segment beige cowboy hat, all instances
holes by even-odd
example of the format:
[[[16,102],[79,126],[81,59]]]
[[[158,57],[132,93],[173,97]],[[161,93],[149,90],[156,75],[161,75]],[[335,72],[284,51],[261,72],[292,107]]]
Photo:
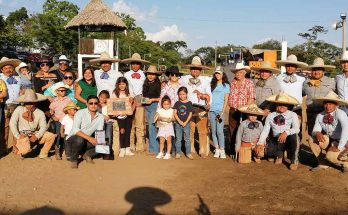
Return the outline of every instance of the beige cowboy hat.
[[[89,62],[92,64],[97,64],[101,62],[112,62],[110,63],[120,62],[120,59],[118,59],[110,57],[110,55],[106,52],[102,52],[99,58],[90,60]]]
[[[0,69],[3,69],[1,68],[7,65],[12,65],[13,67],[17,67],[21,62],[20,60],[16,59],[10,59],[6,57],[2,57],[0,61]]]
[[[54,96],[58,96],[57,95],[56,91],[61,88],[70,89],[70,87],[62,82],[57,82],[59,83],[54,84],[51,89],[52,89],[52,93]]]
[[[217,66],[214,71],[214,73],[216,73],[223,74],[224,70],[223,72],[223,67],[221,66]]]
[[[296,66],[299,68],[303,68],[308,66],[309,65],[303,62],[301,62],[297,60],[297,56],[292,54],[287,57],[287,60],[282,60],[276,61],[276,64],[279,66],[284,66],[288,64],[298,65]]]
[[[330,65],[325,65],[324,60],[321,58],[319,57],[317,58],[313,61],[313,65],[309,65],[307,68],[308,70],[312,70],[314,68],[324,68],[326,70],[331,70],[337,67]]]
[[[260,66],[251,67],[251,71],[252,70],[260,72],[262,70],[269,71],[273,73],[274,74],[279,74],[280,72],[280,70],[276,68],[274,68],[272,67],[272,63],[269,61],[264,61],[260,64],[262,65]]]
[[[15,68],[15,71],[19,74],[20,73],[20,69],[23,68],[27,67],[28,69],[29,67],[26,63],[22,62]]]
[[[139,53],[134,53],[131,58],[125,59],[124,59],[120,62],[128,64],[134,63],[149,64],[150,64],[150,62],[145,60],[141,59],[141,57]]]
[[[244,70],[248,72],[250,71],[250,67],[245,65],[241,62],[239,63],[237,63],[234,69],[231,69],[231,72],[236,72],[242,70]]]
[[[348,61],[348,51],[344,51],[341,57],[340,62],[344,61]],[[1,67],[0,66],[0,68],[1,68]]]
[[[183,68],[190,68],[188,69],[195,68],[199,68],[203,70],[209,70],[210,68],[210,67],[202,65],[202,64],[201,60],[199,56],[194,56],[192,60],[191,64],[189,64],[183,65]]]
[[[299,101],[295,98],[283,92],[280,92],[280,93],[273,95],[266,99],[267,101],[279,104],[294,105],[298,105],[299,103]]]
[[[67,106],[62,110],[66,113],[68,110],[73,109],[79,110],[80,108],[77,106],[76,105],[74,102],[71,102],[67,104]]]
[[[27,103],[38,102],[43,101],[47,99],[47,97],[41,94],[37,93],[32,89],[25,89],[25,93],[17,98],[16,102],[23,103]]]
[[[151,64],[145,72],[146,73],[150,73],[158,75],[161,75],[162,73],[162,71],[158,71],[156,66],[152,65]]]
[[[318,102],[322,102],[329,101],[337,103],[339,105],[348,105],[348,101],[346,101],[340,98],[335,92],[331,91],[330,91],[323,97],[324,96],[320,97],[316,97],[311,100]]]
[[[246,105],[239,108],[238,110],[243,113],[257,115],[264,115],[264,111],[261,109],[255,104],[249,104],[251,105]]]

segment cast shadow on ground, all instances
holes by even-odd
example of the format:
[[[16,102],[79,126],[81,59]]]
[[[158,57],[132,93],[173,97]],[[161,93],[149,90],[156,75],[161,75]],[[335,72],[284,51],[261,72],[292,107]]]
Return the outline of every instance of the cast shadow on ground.
[[[199,206],[196,210],[198,215],[211,215],[211,213],[208,206],[204,201],[200,195],[201,194],[197,194],[199,201]]]
[[[47,206],[43,206],[43,207],[32,209],[26,211],[20,214],[21,215],[64,215],[64,212],[61,210],[60,209]]]

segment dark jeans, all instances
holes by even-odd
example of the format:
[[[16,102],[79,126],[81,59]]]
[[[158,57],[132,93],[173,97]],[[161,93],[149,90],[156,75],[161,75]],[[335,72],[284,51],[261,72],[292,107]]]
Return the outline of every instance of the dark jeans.
[[[105,137],[106,141],[108,144],[110,148],[110,152],[112,151],[113,135],[113,122],[111,121],[104,123]]]
[[[58,121],[54,121],[53,124],[54,122],[55,134],[57,135],[56,137],[55,146],[59,148],[62,148],[61,139],[60,131],[61,127],[61,123]]]
[[[76,135],[72,135],[67,141],[67,144],[70,151],[71,148],[71,153],[70,160],[73,162],[77,162],[79,154],[85,149],[85,155],[92,157],[96,155],[98,153],[95,153],[95,146],[84,139],[83,138]]]
[[[64,146],[65,154],[68,159],[70,159],[72,153],[71,146],[72,145],[67,144],[67,140],[68,139],[64,138]]]
[[[119,128],[119,138],[120,148],[125,148],[130,147],[130,134],[132,126],[133,117],[129,116],[128,116],[124,119],[117,119],[118,124]]]
[[[284,151],[287,150],[288,154],[287,155],[290,159],[292,164],[297,164],[298,162],[299,147],[300,147],[297,134],[295,134],[287,136],[285,143],[279,143],[278,141],[278,137],[274,137],[269,140],[266,147],[266,153],[265,153],[267,157],[271,157],[282,158],[283,156]]]
[[[224,145],[227,152],[233,155],[235,154],[235,146],[236,134],[241,121],[246,119],[246,114],[243,114],[236,109],[234,108],[230,108],[229,115],[229,131],[230,133],[229,144]]]

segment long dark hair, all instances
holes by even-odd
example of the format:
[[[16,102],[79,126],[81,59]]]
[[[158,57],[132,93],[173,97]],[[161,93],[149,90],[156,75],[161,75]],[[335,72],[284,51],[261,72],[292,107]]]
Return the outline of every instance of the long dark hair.
[[[129,97],[129,85],[127,79],[124,77],[119,77],[116,82],[114,91],[113,91],[118,98],[120,94],[119,85],[121,83],[125,83],[126,85],[125,93],[127,97],[128,95]]]
[[[216,79],[215,74],[214,72],[213,77],[211,81],[211,91],[212,91],[216,88],[218,80]],[[225,75],[225,72],[221,73],[223,74],[222,79],[222,83],[224,87],[226,84],[230,84],[229,83],[226,73]]]
[[[84,77],[84,73],[85,74],[87,70],[90,70],[92,74],[92,79],[91,86],[95,87],[96,85],[96,83],[94,75],[94,71],[92,67],[88,66],[89,67],[84,68],[82,74],[82,79],[80,79],[86,83],[87,83],[87,82]]]

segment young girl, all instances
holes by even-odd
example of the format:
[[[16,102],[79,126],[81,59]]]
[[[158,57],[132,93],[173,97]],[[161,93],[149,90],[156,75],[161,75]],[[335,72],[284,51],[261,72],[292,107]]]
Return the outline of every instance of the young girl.
[[[108,115],[107,108],[107,101],[110,97],[110,93],[106,90],[102,90],[99,94],[98,96],[99,100],[99,112],[101,112],[104,116],[105,122],[104,126],[105,130],[105,134],[106,142],[109,144],[110,148],[110,154],[108,155],[103,155],[103,159],[106,160],[113,160],[112,144],[113,132],[113,125],[112,127],[113,122]]]
[[[113,91],[112,98],[128,98],[130,103],[132,104],[132,111],[128,113],[130,114],[128,115],[117,115],[116,118],[118,124],[119,130],[119,138],[120,150],[119,157],[129,156],[133,156],[135,154],[131,151],[130,146],[130,134],[132,126],[133,116],[133,112],[135,108],[132,97],[130,97],[129,88],[128,82],[126,78],[122,77],[119,77],[116,82],[115,90]]]
[[[184,132],[184,139],[185,143],[186,155],[189,159],[193,160],[193,156],[191,154],[190,133],[190,122],[192,117],[193,107],[192,102],[187,99],[187,94],[188,92],[186,87],[181,87],[178,89],[178,93],[179,101],[176,102],[174,106],[174,116],[177,122],[176,124],[175,122],[176,143],[175,144],[176,158],[179,159],[181,155],[181,149],[182,135]]]
[[[228,96],[230,92],[230,86],[226,74],[222,70],[222,69],[219,65],[215,70],[211,83],[212,96],[212,100],[210,109],[209,114],[209,118],[211,126],[211,132],[212,138],[215,148],[215,152],[214,157],[219,158],[226,159],[225,148],[224,125],[224,118],[223,116],[228,104]]]
[[[174,137],[174,132],[173,125],[172,121],[174,120],[174,111],[171,107],[171,102],[170,98],[167,95],[162,98],[161,103],[161,108],[157,110],[155,116],[154,121],[158,123],[157,124],[159,129],[158,131],[157,138],[159,138],[160,146],[158,155],[156,156],[157,160],[162,158],[166,160],[171,158],[170,154],[172,146],[172,137]],[[165,155],[164,154],[164,145],[166,140],[167,142],[167,151]]]
[[[241,112],[247,114],[247,120],[242,121],[237,131],[236,138],[236,142],[235,149],[238,154],[238,163],[251,163],[252,151],[253,153],[253,157],[256,164],[261,162],[260,158],[264,156],[264,147],[261,145],[256,145],[263,129],[263,126],[261,122],[257,120],[257,116],[264,115],[264,111],[262,109],[258,108],[256,104],[252,104],[250,105],[244,106],[238,109]]]
[[[71,152],[71,147],[70,149],[67,143],[66,145],[66,136],[68,136],[71,130],[72,129],[74,116],[76,112],[79,108],[72,102],[70,102],[64,109],[65,114],[66,114],[63,118],[61,122],[60,133],[61,137],[64,139],[65,153],[67,160],[71,159],[70,158]]]

